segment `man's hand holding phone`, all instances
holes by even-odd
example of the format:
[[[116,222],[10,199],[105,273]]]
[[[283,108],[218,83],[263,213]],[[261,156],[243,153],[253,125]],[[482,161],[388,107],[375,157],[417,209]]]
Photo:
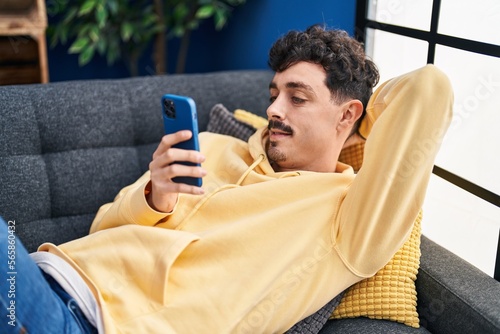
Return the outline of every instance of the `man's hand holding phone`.
[[[202,177],[206,175],[206,171],[200,165],[206,159],[199,151],[197,114],[195,102],[190,97],[166,94],[161,99],[162,116],[166,135],[162,139],[156,151],[150,164],[151,180],[151,190],[147,197],[148,204],[156,210],[164,212],[171,212],[176,204],[178,193],[203,194],[202,183]]]
[[[204,193],[203,188],[185,183],[175,182],[172,180],[177,177],[183,177],[202,178],[208,173],[199,165],[206,159],[201,153],[195,150],[187,150],[173,147],[182,142],[189,140],[192,136],[192,132],[188,130],[182,130],[172,134],[165,135],[153,155],[153,159],[149,166],[151,177],[151,190],[147,197],[148,204],[155,210],[163,212],[171,212],[176,204],[177,198],[179,193],[185,193],[198,195]],[[180,161],[193,163],[190,165],[175,163]]]

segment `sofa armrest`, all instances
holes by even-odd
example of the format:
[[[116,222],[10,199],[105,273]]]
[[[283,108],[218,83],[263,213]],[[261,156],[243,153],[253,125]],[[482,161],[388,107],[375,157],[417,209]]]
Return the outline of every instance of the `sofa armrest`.
[[[462,259],[422,235],[421,247],[422,251],[420,270],[416,282],[418,297],[418,311],[421,325],[427,328],[433,333],[500,333],[500,283]]]

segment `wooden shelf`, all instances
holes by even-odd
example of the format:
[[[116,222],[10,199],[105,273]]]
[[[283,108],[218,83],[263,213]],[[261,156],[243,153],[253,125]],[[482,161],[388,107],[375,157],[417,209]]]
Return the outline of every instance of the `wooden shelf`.
[[[0,6],[0,85],[34,83],[47,83],[49,79],[48,72],[47,49],[45,36],[45,32],[47,25],[47,18],[45,4],[44,0],[12,0],[10,1],[4,1]]]

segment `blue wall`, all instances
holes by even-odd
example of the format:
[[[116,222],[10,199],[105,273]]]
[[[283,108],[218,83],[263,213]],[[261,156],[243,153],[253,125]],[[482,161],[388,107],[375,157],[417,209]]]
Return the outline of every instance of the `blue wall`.
[[[201,25],[199,29],[193,33],[186,66],[186,73],[199,73],[223,70],[246,69],[266,69],[268,51],[273,42],[280,36],[293,29],[302,30],[313,24],[320,23],[332,28],[341,28],[352,34],[354,30],[356,0],[247,0],[245,5],[235,8],[227,26],[223,30],[218,32],[214,30],[212,21],[208,21]],[[120,78],[129,76],[128,70],[121,60],[112,66],[107,66],[106,60],[97,56],[87,65],[83,67],[78,67],[78,56],[67,54],[67,47],[58,46],[49,49],[48,54],[49,61],[50,81],[59,81],[81,79],[106,78]],[[139,62],[139,75],[149,75],[153,74],[150,50],[146,50],[145,54]],[[179,42],[173,39],[169,44],[169,73],[175,72],[175,61]]]

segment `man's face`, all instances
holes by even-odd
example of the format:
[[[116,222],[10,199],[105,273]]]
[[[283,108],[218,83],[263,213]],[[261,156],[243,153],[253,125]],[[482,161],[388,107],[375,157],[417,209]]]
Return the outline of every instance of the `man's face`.
[[[266,144],[268,157],[273,164],[273,168],[278,171],[297,170],[305,170],[321,172],[334,172],[339,152],[343,142],[339,143],[338,125],[341,118],[343,104],[338,105],[333,99],[329,90],[326,85],[326,73],[320,65],[304,62],[299,62],[282,72],[276,73],[270,85],[270,105],[267,110],[267,114],[269,122],[269,138]]]

